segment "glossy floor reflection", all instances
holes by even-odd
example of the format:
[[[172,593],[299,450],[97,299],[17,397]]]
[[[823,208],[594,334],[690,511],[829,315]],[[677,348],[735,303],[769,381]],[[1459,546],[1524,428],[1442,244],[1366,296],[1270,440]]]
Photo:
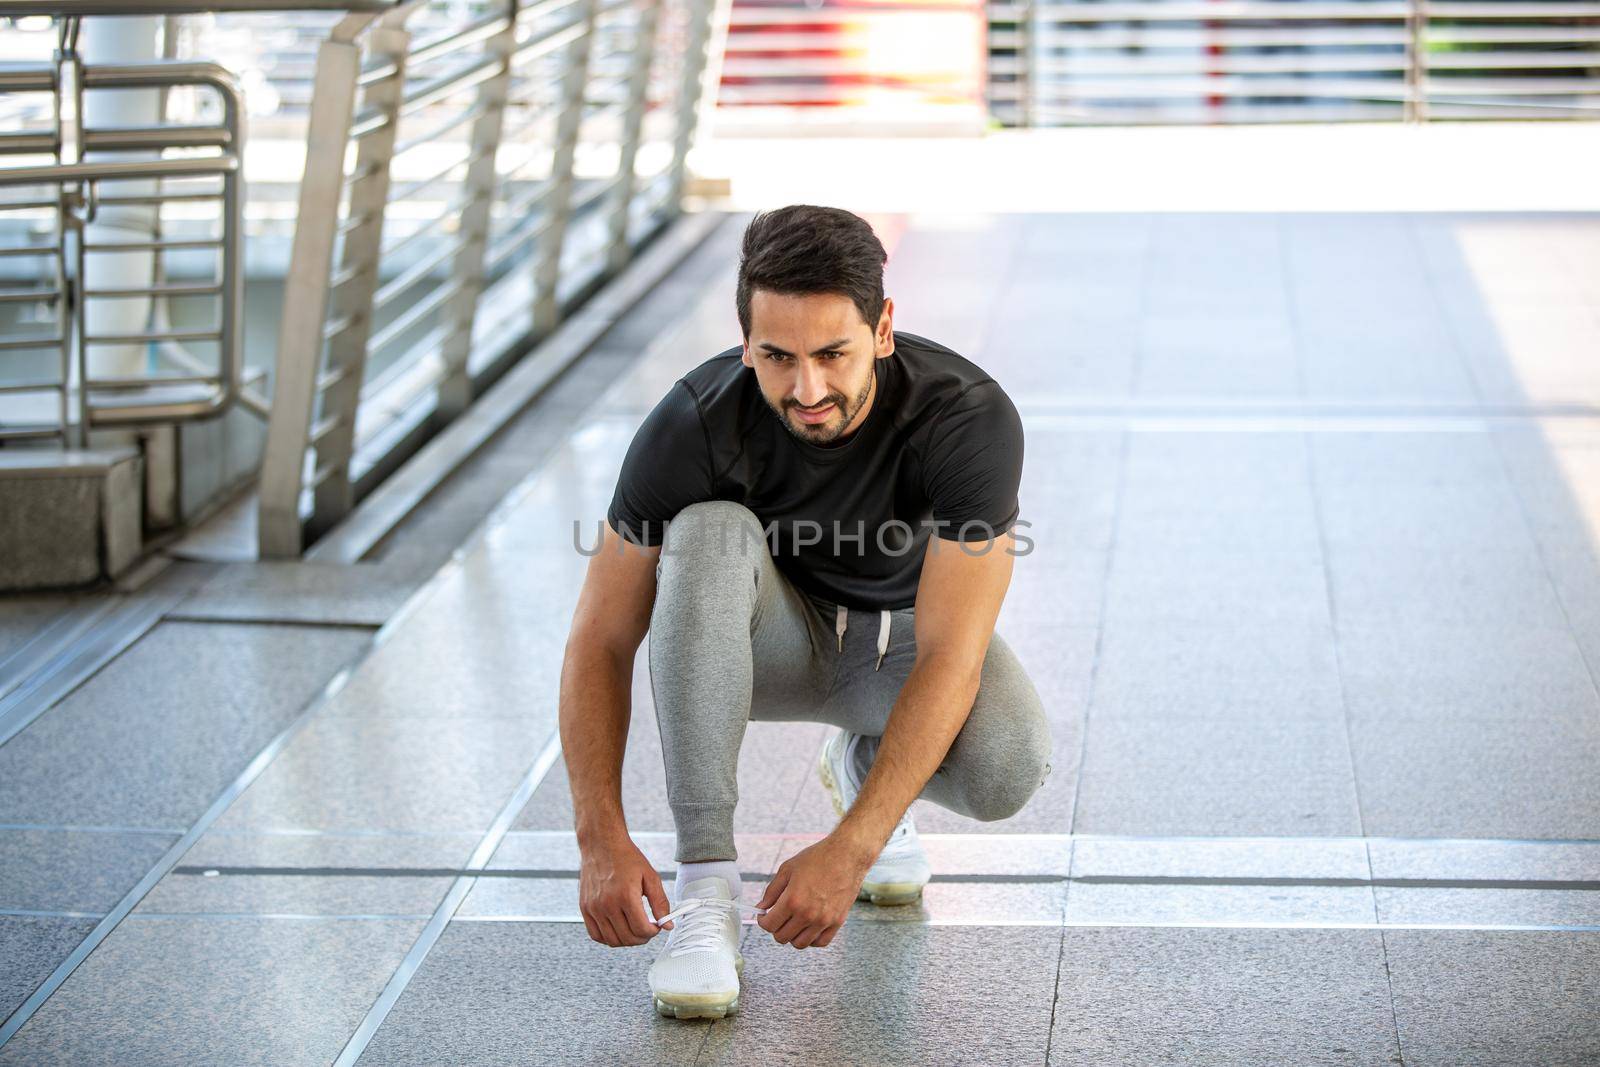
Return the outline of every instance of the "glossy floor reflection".
[[[656,946],[612,951],[589,941],[579,917],[570,789],[554,742],[560,657],[584,565],[572,529],[601,517],[634,426],[681,372],[731,344],[734,257],[743,218],[730,219],[668,282],[672,297],[622,324],[634,352],[604,356],[627,370],[582,398],[577,423],[437,574],[407,582],[401,568],[270,567],[212,578],[109,664],[0,748],[0,1063],[438,1064],[1591,1063],[1600,1061],[1600,552],[1600,319],[1600,221],[1583,215],[882,215],[900,327],[948,343],[983,365],[1017,400],[1029,439],[1021,506],[1036,548],[1019,562],[998,628],[1031,672],[1051,718],[1054,772],[1026,809],[1003,823],[977,823],[921,802],[913,807],[936,873],[918,906],[857,906],[833,947],[797,953],[746,923],[743,1010],[725,1021],[665,1021],[652,1012],[644,978]],[[807,723],[754,723],[742,754],[737,839],[746,897],[835,821],[813,766],[827,728]],[[637,842],[667,875],[675,844],[644,658],[636,666],[623,798]],[[16,644],[53,609],[31,601],[4,612],[0,638]]]

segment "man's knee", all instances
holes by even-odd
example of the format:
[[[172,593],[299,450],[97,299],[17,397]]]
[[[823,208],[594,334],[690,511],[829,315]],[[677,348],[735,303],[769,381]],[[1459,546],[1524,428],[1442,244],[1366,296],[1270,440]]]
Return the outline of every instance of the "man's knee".
[[[725,562],[749,560],[752,549],[763,544],[764,532],[759,519],[749,508],[735,501],[711,500],[693,503],[683,508],[669,521],[663,539],[658,569],[678,561],[699,564],[720,561]]]
[[[996,762],[1002,770],[983,783],[983,788],[970,798],[973,817],[981,821],[1000,821],[1018,814],[1047,778],[1051,770],[1051,737],[1042,712],[1037,715],[1022,716],[1028,725],[1005,746],[1005,752],[996,754]]]

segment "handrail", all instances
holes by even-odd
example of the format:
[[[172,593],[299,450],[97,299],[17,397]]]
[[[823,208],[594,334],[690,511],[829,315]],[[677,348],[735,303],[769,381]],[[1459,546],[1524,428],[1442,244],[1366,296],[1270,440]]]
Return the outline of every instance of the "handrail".
[[[57,126],[46,137],[54,163],[0,168],[0,188],[45,187],[53,191],[44,198],[0,205],[6,211],[29,207],[54,215],[54,244],[1,249],[6,255],[31,255],[54,260],[56,329],[47,346],[60,348],[59,377],[27,392],[58,392],[60,403],[55,425],[42,435],[39,424],[0,427],[0,438],[58,436],[65,445],[85,445],[90,429],[213,417],[236,401],[242,376],[243,101],[237,78],[216,63],[190,61],[84,65],[69,47],[59,55],[67,75],[56,69],[9,70],[0,80],[0,91],[75,93],[79,116],[85,91],[192,86],[214,90],[223,105],[220,124],[114,128],[80,125],[69,143],[59,124],[60,100],[56,104]],[[217,345],[216,370],[184,385],[206,385],[205,393],[180,401],[162,390],[173,383],[169,379],[96,377],[90,370],[89,348],[100,345],[169,344],[194,340]],[[168,201],[219,201],[219,233],[214,237],[178,237],[122,242],[89,241],[86,229],[103,205],[143,203],[159,205]],[[105,253],[177,250],[187,248],[212,248],[218,255],[214,281],[196,286],[85,287],[87,256]],[[216,300],[216,325],[212,329],[90,333],[88,309],[101,301],[165,295],[210,295]],[[153,194],[105,195],[103,187],[125,181],[152,182],[189,178],[217,180],[220,187]],[[217,149],[212,155],[126,160],[85,159],[83,154],[111,150],[192,149],[198,147]],[[107,395],[147,389],[148,399]],[[4,148],[23,150],[27,139],[12,139]],[[16,9],[0,1],[0,15]],[[76,159],[62,160],[69,144]]]
[[[698,99],[712,0],[501,0],[463,26],[424,25],[426,9],[414,0],[320,44],[312,79],[305,170],[301,185],[261,484],[258,542],[262,556],[293,556],[352,508],[363,447],[413,441],[462,411],[486,382],[484,366],[503,367],[510,352],[483,353],[477,311],[486,300],[515,301],[521,312],[508,318],[497,310],[497,346],[523,348],[556,329],[577,294],[625,265],[649,230],[678,211],[687,144],[698,113],[684,98]],[[653,138],[672,145],[664,170],[636,175],[640,144]],[[586,174],[579,140],[605,139],[608,174]],[[657,28],[662,8],[681,7],[688,21]],[[507,170],[497,167],[511,141],[517,145]],[[387,233],[402,214],[402,206],[407,232]],[[662,175],[672,178],[667,197],[660,197]]]

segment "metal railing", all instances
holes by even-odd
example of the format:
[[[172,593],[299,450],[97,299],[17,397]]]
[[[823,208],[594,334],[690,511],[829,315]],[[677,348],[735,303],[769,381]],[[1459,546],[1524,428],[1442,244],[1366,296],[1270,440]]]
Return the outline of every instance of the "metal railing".
[[[0,132],[0,154],[35,164],[0,167],[0,217],[24,220],[21,241],[0,245],[6,272],[0,302],[34,309],[33,321],[0,335],[0,439],[57,439],[63,447],[84,447],[93,429],[167,423],[212,417],[231,406],[239,394],[242,360],[240,329],[244,126],[240,89],[230,73],[213,63],[169,62],[86,66],[75,51],[76,20],[61,23],[61,45],[53,64],[15,66],[0,73],[0,98],[9,103],[30,94],[48,97],[46,108],[11,108],[17,114],[46,112],[49,124]],[[209,89],[221,106],[219,122],[141,127],[96,127],[82,120],[86,91]],[[128,318],[106,310],[132,301],[155,302],[175,298],[209,298],[214,313],[206,329],[167,329],[159,314],[140,315],[142,326],[101,332],[95,323]],[[91,226],[107,211],[134,205],[149,210],[154,228],[147,241],[92,240]],[[90,271],[91,258],[150,253],[159,279],[152,284],[106,285],[91,282],[106,271]],[[96,350],[164,353],[166,368],[106,374],[96,368]],[[159,220],[164,206],[212,206],[211,222],[177,237],[163,234]],[[210,275],[177,283],[162,281],[159,260],[171,251],[210,258]],[[95,160],[95,153],[169,152],[185,153],[164,158]],[[209,359],[195,348],[211,348]]]
[[[989,101],[994,116],[1007,125],[1038,126],[1086,123],[1576,118],[1600,116],[1600,4],[1567,0],[1220,0],[1137,0],[1099,3],[1080,0],[1021,0],[989,4]]]
[[[459,413],[507,361],[550,332],[578,299],[627,262],[637,247],[678,211],[706,56],[710,0],[502,0],[444,24],[421,1],[341,19],[318,48],[307,108],[306,155],[286,288],[260,502],[258,541],[262,556],[293,556],[352,509],[366,473],[409,440]]]

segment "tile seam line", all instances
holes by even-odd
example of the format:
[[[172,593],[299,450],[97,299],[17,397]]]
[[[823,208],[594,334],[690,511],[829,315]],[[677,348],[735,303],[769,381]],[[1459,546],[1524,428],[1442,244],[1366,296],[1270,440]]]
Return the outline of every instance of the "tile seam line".
[[[559,728],[552,731],[543,748],[488,828],[466,864],[468,872],[457,878],[440,902],[408,951],[335,1060],[332,1067],[349,1067],[359,1060],[450,923],[478,879],[477,872],[485,868],[516,819],[561,754]]]
[[[1460,889],[1491,891],[1563,891],[1600,892],[1600,879],[1437,878],[1316,876],[1184,875],[1013,873],[933,873],[933,884],[994,884],[1172,886],[1351,888]],[[580,870],[567,868],[468,867],[464,868],[350,867],[257,867],[192,865],[175,867],[170,873],[179,876],[224,877],[387,878],[422,879],[496,878],[536,881],[571,881],[580,878]],[[742,877],[753,882],[770,881],[771,873],[744,871]],[[670,876],[672,871],[658,870],[658,875]]]
[[[0,1025],[1,1051],[53,995],[233,803],[336,696],[372,654],[392,637],[454,572],[460,569],[468,555],[484,544],[491,533],[509,520],[517,505],[530,496],[546,467],[540,464],[506,494],[430,578],[410,594],[392,616],[376,630],[360,655],[343,667],[317,692],[291,723],[258,752],[183,835],[29,996]]]

